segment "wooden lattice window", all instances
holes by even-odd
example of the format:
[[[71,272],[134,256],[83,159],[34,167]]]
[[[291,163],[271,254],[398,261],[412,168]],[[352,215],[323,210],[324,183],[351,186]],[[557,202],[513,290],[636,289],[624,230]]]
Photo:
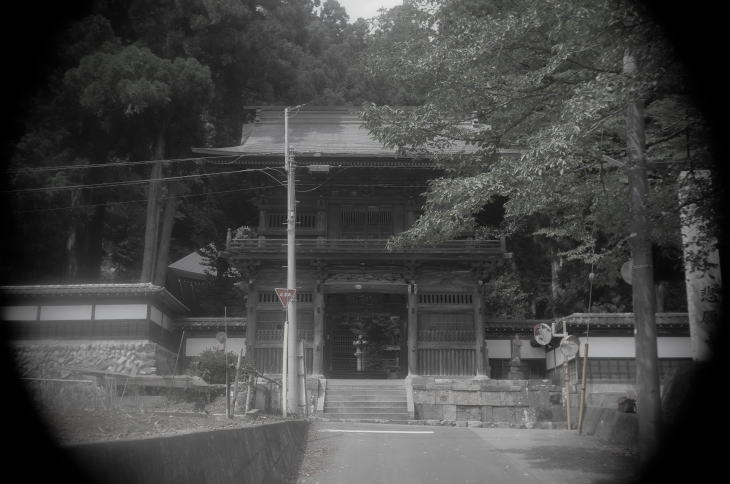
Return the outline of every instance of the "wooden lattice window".
[[[266,216],[266,228],[273,229],[286,229],[287,217],[286,213],[276,212],[274,213],[268,213]],[[316,223],[317,219],[316,214],[310,213],[297,213],[296,220],[297,228],[302,229],[312,229],[316,228]]]
[[[270,290],[263,290],[258,293],[258,303],[262,305],[282,305],[275,291],[272,289]],[[300,303],[311,303],[313,299],[313,294],[310,292],[297,292],[296,296],[296,301]]]
[[[472,305],[472,294],[468,293],[423,293],[418,295],[418,305]]]
[[[257,342],[262,343],[279,343],[283,341],[284,322],[286,318],[286,311],[268,311],[257,311],[257,323],[256,332]],[[302,338],[308,341],[313,341],[313,312],[311,311],[297,311],[298,338]]]
[[[340,221],[341,231],[346,234],[351,233],[361,233],[388,234],[392,233],[393,224],[392,207],[388,206],[360,206],[346,205],[341,207],[340,214]]]
[[[474,341],[475,336],[473,320],[473,313],[469,312],[423,312],[419,314],[418,329],[418,340],[426,342],[467,342]]]

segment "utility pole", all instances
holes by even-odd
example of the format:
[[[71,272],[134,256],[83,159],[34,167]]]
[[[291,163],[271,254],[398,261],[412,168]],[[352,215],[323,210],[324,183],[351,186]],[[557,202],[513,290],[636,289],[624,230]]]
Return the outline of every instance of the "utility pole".
[[[288,120],[289,108],[285,108],[284,114],[285,144],[285,169],[287,173],[287,288],[296,290],[296,253],[295,246],[296,210],[295,187],[295,162],[290,153],[288,139]],[[297,333],[296,296],[290,299],[287,308],[287,323],[285,327],[285,338],[287,342],[285,353],[287,377],[284,402],[285,408],[294,413],[298,413],[299,399],[298,365],[297,352]]]
[[[223,345],[225,370],[225,375],[226,407],[226,414],[227,418],[232,418],[231,410],[230,405],[230,391],[229,370],[228,366],[227,345],[227,340],[228,336],[227,331],[227,308],[228,307],[224,306],[224,325],[225,337]]]
[[[642,99],[629,101],[626,112],[626,124],[630,210],[631,210],[630,234],[631,240],[633,309],[635,324],[635,333],[637,404],[639,435],[639,451],[642,459],[649,459],[657,447],[661,420],[661,401],[659,380],[657,338],[655,311],[656,305],[648,207],[648,180],[645,150],[644,109]],[[627,49],[623,61],[623,72],[629,79],[637,74],[636,60]]]

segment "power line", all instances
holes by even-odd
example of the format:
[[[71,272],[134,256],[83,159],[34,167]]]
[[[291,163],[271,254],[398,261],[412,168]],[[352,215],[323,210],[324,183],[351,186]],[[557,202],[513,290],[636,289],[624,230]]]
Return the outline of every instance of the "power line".
[[[68,210],[88,208],[92,208],[105,205],[110,205],[148,202],[147,198],[141,199],[118,201],[109,201],[101,203],[59,207],[19,210],[12,210],[15,214],[47,212]],[[178,195],[176,198],[180,199],[230,193],[281,188],[287,184],[281,184],[276,180],[279,185],[271,185],[208,192],[202,193],[183,195]],[[330,187],[360,187],[397,188],[425,188],[425,185],[380,185],[373,184],[369,185],[349,184],[331,184]],[[316,186],[312,189],[299,191],[299,193],[305,193],[310,192],[322,187],[322,184]],[[160,200],[163,201],[170,197],[161,197]],[[306,183],[302,186],[308,186]]]
[[[224,175],[236,174],[252,172],[264,172],[267,168],[256,168],[254,169],[245,169],[212,173],[208,173],[188,175],[184,175],[169,177],[163,177],[152,179],[131,180],[116,182],[109,182],[93,184],[72,185],[52,187],[43,187],[27,188],[7,190],[0,193],[31,193],[80,189],[108,188],[124,186],[147,184],[153,182],[169,181]]]
[[[148,202],[149,201],[145,198],[141,199],[118,201],[109,201],[101,203],[59,207],[23,210],[14,211],[14,213],[29,213],[46,212],[77,209],[98,207],[98,206]],[[280,186],[268,185],[270,186],[252,187],[226,190],[184,195],[178,195],[174,198],[180,199],[187,198],[200,197],[212,195],[238,192],[251,191],[262,189],[276,188],[280,188]],[[161,202],[171,197],[160,197]]]
[[[107,163],[79,164],[42,167],[26,167],[7,170],[7,174],[31,174],[48,172],[66,170],[89,169],[94,168],[108,168],[132,166],[148,164],[165,163],[174,163],[190,161],[202,162],[231,157],[236,158],[240,158],[243,156],[239,154],[233,155],[221,155],[213,157],[194,157],[171,159],[145,160],[135,161],[126,161]],[[235,162],[235,159],[229,162]]]

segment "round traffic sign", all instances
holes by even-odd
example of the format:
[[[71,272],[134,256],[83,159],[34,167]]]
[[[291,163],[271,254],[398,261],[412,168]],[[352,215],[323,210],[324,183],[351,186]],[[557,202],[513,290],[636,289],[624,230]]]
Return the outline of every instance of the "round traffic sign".
[[[544,346],[549,344],[552,339],[552,330],[550,326],[544,323],[538,323],[533,328],[533,333],[535,341],[539,344]]]
[[[622,278],[627,284],[632,285],[632,261],[628,260],[621,266],[620,273]]]

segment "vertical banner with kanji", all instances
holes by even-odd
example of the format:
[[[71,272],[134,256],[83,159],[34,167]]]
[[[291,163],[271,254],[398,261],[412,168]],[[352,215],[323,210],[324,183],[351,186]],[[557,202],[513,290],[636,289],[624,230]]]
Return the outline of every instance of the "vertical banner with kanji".
[[[702,194],[707,192],[710,181],[710,170],[681,171],[679,178],[679,194],[681,229],[691,344],[693,359],[697,361],[706,361],[712,357],[710,343],[716,330],[719,318],[721,279],[719,253],[717,247],[717,239],[713,233],[707,214],[701,207]]]

